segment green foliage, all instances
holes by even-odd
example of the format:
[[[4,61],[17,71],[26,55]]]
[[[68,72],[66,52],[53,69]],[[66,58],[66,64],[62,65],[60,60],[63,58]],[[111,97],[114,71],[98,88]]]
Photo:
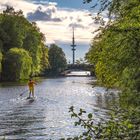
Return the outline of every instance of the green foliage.
[[[48,47],[47,47],[43,45],[42,45],[41,49],[42,53],[41,62],[40,61],[41,66],[41,70],[42,74],[45,74],[45,72],[48,68],[49,70],[49,62],[48,58],[49,60],[48,51]]]
[[[78,126],[76,125],[83,127],[84,129],[83,133],[82,134],[76,137],[70,139],[73,140],[86,140],[84,139],[91,140],[121,140],[125,139],[130,140],[139,140],[140,138],[140,112],[139,102],[140,100],[140,93],[136,92],[124,92],[120,94],[119,95],[119,102],[111,102],[112,108],[106,113],[106,117],[100,117],[100,119],[96,120],[98,119],[94,118],[94,113],[87,113],[85,110],[81,109],[80,108],[79,112],[75,112],[75,110],[73,106],[70,107],[69,110],[70,113],[72,118],[76,118],[75,126]]]
[[[85,117],[85,113],[87,112],[82,109],[80,109],[79,113],[77,113],[74,111],[74,107],[72,106],[69,111],[71,113],[71,117],[77,118],[78,121],[75,122],[75,126],[79,125],[84,128],[84,129],[83,133],[79,136],[70,139],[73,140],[114,140],[120,140],[124,139],[133,140],[138,140],[140,137],[139,129],[140,129],[138,125],[140,122],[140,118],[139,120],[140,113],[139,108],[132,109],[132,107],[129,111],[125,109],[116,108],[110,112],[108,114],[108,119],[106,119],[102,118],[98,123],[94,118],[94,117],[92,113],[87,114],[87,117]]]
[[[1,38],[3,41],[3,49],[6,53],[10,48],[16,47],[20,47],[21,49],[23,42],[23,40],[22,42],[24,36],[23,35],[24,32],[22,26],[23,28],[23,24],[21,24],[21,20],[23,20],[23,17],[14,16],[10,15],[2,15],[2,19],[0,23],[0,27],[3,29],[1,30],[2,38]]]
[[[99,13],[101,13],[106,10],[108,13],[108,17],[111,18],[115,18],[113,17],[117,18],[119,17],[119,18],[121,17],[122,19],[124,15],[130,13],[132,9],[139,6],[140,5],[139,0],[110,0],[112,1],[108,0],[96,0],[98,1],[92,0],[83,0],[83,3],[88,3],[92,2],[93,6],[92,4],[91,8],[94,8],[98,6],[99,10],[98,14]]]
[[[139,8],[140,10],[140,5],[137,6],[138,1],[136,0],[135,1],[131,1],[127,3],[125,3],[125,7],[123,17],[118,18],[109,26],[103,29],[101,33],[98,34],[94,39],[90,50],[87,55],[87,58],[90,63],[95,65],[95,69],[96,75],[99,80],[99,82],[109,87],[115,86],[116,87],[120,87],[124,89],[135,90],[139,91],[140,89],[140,60],[139,62],[140,54],[140,25],[139,23],[140,19]],[[131,11],[127,12],[129,6],[130,9],[131,7]],[[132,4],[133,2],[133,7],[128,4]]]
[[[23,14],[22,10],[17,11],[15,12],[14,8],[10,6],[7,5],[6,11],[5,9],[3,12],[6,16],[7,15],[19,16],[23,16]]]
[[[40,74],[41,68],[40,64],[42,55],[41,46],[42,45],[41,40],[41,36],[40,32],[37,31],[36,26],[32,25],[33,27],[28,29],[27,34],[26,34],[24,39],[23,42],[23,48],[29,51],[30,55],[33,59],[32,72],[33,75],[37,75],[39,72]]]
[[[49,49],[49,53],[48,51],[49,57],[49,61],[50,65],[51,75],[57,75],[64,70],[65,70],[65,69],[67,65],[67,64],[66,60],[65,55],[61,48],[60,49],[57,45],[53,44],[52,44]]]
[[[2,52],[0,50],[0,74],[1,76],[2,66],[1,64],[2,60]]]
[[[33,76],[41,74],[48,66],[48,53],[47,48],[43,47],[45,46],[44,44],[45,38],[43,34],[41,33],[39,29],[36,25],[36,23],[31,23],[25,19],[21,10],[17,11],[15,11],[13,7],[11,7],[7,6],[7,8],[4,12],[3,10],[3,14],[0,14],[0,49],[2,52],[3,56],[7,57],[7,51],[8,53],[10,49],[14,48],[18,48],[25,49],[28,53],[29,55],[32,59],[32,64],[30,73],[26,73]],[[5,66],[4,62],[3,60],[2,71],[3,71],[2,74],[4,74]],[[25,75],[23,76],[19,76],[18,80],[19,79],[22,78],[24,79],[28,76],[24,77]],[[17,77],[15,77],[15,80],[17,80]],[[11,79],[14,80],[13,76]],[[9,77],[12,75],[7,75]],[[3,77],[6,76],[6,75],[3,75]],[[3,79],[7,79],[6,77]]]
[[[21,79],[28,79],[31,72],[32,59],[29,55],[29,54],[26,50],[17,48],[13,48],[11,49],[7,52],[3,61],[3,66],[2,79],[5,80],[13,81],[17,81]]]

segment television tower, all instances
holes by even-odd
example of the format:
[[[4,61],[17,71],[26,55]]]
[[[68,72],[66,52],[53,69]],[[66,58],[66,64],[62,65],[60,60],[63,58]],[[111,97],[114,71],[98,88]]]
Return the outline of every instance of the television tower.
[[[74,26],[73,28],[73,32],[72,43],[71,48],[72,46],[73,58],[73,66],[75,63],[75,52],[76,48],[75,41],[74,30]]]

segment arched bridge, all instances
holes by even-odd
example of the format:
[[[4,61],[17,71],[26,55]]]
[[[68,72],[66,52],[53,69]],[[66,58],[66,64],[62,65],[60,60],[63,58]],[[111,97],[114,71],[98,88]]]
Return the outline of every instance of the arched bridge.
[[[68,64],[67,69],[61,73],[63,76],[92,76],[95,74],[93,72],[94,66],[90,64]],[[77,74],[78,75],[75,74],[76,72]]]

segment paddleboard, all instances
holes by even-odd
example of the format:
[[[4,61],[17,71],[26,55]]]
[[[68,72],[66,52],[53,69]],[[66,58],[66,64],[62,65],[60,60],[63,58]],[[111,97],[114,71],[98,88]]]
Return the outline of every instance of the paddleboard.
[[[35,100],[37,98],[35,97],[28,97],[25,99],[30,100]]]

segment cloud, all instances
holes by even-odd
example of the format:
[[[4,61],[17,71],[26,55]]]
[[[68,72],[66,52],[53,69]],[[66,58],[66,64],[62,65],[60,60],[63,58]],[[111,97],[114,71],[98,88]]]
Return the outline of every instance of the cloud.
[[[88,15],[91,13],[87,10],[80,10],[67,8],[63,8],[57,7],[57,3],[48,2],[40,1],[35,1],[15,0],[3,0],[1,1],[0,2],[0,11],[4,10],[5,5],[8,5],[12,6],[17,10],[21,9],[24,13],[24,16],[31,21],[35,21],[40,29],[45,35],[47,40],[46,42],[47,44],[54,43],[59,42],[57,41],[71,43],[72,37],[72,28],[74,25],[75,29],[75,36],[76,40],[75,40],[77,44],[84,43],[89,44],[93,36],[92,32],[99,27],[98,26],[98,25],[94,23],[92,17]]]
[[[44,11],[43,11],[41,6],[39,6],[35,12],[30,12],[27,14],[27,18],[32,21],[48,21],[61,22],[61,19],[56,17],[55,16],[53,19],[52,14],[56,12],[56,10],[53,6],[53,8],[48,8]]]
[[[32,3],[40,5],[40,4],[43,5],[49,5],[47,4],[57,6],[57,3],[55,2],[50,2],[42,0],[33,0]]]
[[[69,8],[63,8],[58,7],[56,2],[49,2],[42,0],[0,0],[0,12],[1,12],[5,9],[6,5],[13,6],[15,10],[19,10],[20,9],[23,11],[24,15],[30,22],[35,21],[40,29],[41,32],[45,34],[46,40],[46,44],[48,45],[54,43],[58,44],[61,48],[62,47],[67,56],[67,60],[71,60],[72,56],[71,48],[72,38],[72,28],[74,25],[75,29],[75,42],[77,46],[76,47],[76,59],[78,59],[84,57],[84,55],[88,50],[90,45],[89,45],[91,41],[94,36],[91,32],[95,31],[99,26],[100,25],[95,23],[92,17],[96,15],[97,14],[92,11],[92,13],[87,10],[80,10]]]
[[[38,6],[32,3],[24,1],[25,0],[0,0],[0,12],[1,12],[5,9],[6,5],[13,6],[15,10],[19,10],[19,9],[23,10],[25,17],[29,11],[30,12],[31,12],[38,7]]]

